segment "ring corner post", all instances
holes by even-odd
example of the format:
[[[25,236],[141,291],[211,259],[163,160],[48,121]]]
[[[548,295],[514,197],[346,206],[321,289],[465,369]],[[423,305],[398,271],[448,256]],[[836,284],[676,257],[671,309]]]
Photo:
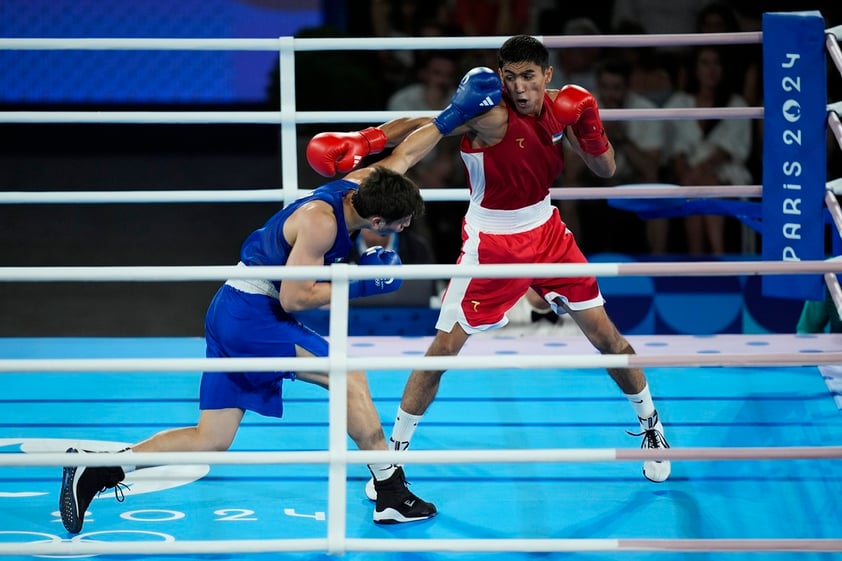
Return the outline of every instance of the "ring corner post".
[[[763,223],[762,254],[763,260],[778,261],[821,260],[825,258],[823,209],[826,180],[826,151],[815,149],[826,144],[826,82],[825,23],[819,11],[764,13],[762,22],[763,30],[764,115],[762,219]],[[762,278],[762,296],[802,300],[823,298],[823,280],[821,275],[767,275]]]

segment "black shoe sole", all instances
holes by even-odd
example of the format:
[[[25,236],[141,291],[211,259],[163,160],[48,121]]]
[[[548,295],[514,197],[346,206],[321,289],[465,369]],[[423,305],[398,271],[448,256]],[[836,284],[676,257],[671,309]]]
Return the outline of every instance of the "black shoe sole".
[[[73,484],[78,466],[71,466],[63,469],[59,508],[62,522],[66,530],[71,533],[80,533],[83,523],[83,518],[78,515],[78,506],[75,500],[75,493],[73,493]],[[71,448],[66,451],[69,453],[77,453],[76,449]]]

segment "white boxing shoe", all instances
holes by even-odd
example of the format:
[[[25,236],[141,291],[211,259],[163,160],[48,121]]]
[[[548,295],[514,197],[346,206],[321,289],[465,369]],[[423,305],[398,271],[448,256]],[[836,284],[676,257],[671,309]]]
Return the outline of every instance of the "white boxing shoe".
[[[639,433],[628,433],[634,436],[642,436],[643,438],[641,445],[641,449],[665,449],[670,447],[664,436],[664,429],[656,410],[650,418],[639,418],[641,430]],[[667,460],[650,460],[643,463],[643,474],[648,480],[658,483],[666,481],[671,473],[671,463]]]

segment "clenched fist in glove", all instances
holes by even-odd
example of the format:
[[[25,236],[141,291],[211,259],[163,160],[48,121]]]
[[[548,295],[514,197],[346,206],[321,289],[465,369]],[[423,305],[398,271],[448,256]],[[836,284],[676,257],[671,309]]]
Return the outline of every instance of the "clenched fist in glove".
[[[566,125],[572,126],[580,146],[584,152],[598,157],[609,149],[609,144],[600,118],[596,98],[587,90],[577,85],[565,85],[558,93],[552,107],[554,115]]]
[[[370,127],[360,131],[347,133],[339,132],[330,132],[318,134],[311,139],[306,148],[306,155],[308,162],[313,169],[322,176],[331,177],[338,171],[344,173],[353,170],[366,155],[379,153],[386,147],[387,137],[379,128]]]
[[[378,278],[374,279],[368,279],[356,280],[349,282],[349,297],[352,298],[364,297],[393,292],[399,289],[402,283],[401,279],[389,278]],[[358,265],[401,265],[402,263],[400,258],[396,252],[385,249],[381,246],[373,246],[365,251],[360,257],[358,261]]]
[[[486,67],[476,67],[468,72],[462,79],[448,106],[435,118],[433,122],[442,134],[446,135],[467,121],[496,106],[502,98],[502,85],[496,72]]]

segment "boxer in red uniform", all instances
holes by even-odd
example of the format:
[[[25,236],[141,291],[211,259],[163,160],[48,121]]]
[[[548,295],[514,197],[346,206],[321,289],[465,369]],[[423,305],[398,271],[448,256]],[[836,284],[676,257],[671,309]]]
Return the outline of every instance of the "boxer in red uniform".
[[[462,134],[460,149],[469,182],[470,204],[464,220],[460,264],[537,263],[586,263],[586,259],[550,199],[550,188],[564,167],[562,142],[566,140],[594,174],[609,178],[615,171],[614,151],[606,137],[595,98],[584,88],[569,84],[560,90],[546,90],[552,76],[547,49],[533,37],[521,35],[508,39],[498,51],[498,73],[503,85],[503,99],[488,111],[456,125],[438,117],[425,127],[436,126],[442,135]],[[506,325],[506,314],[530,287],[542,296],[556,314],[569,314],[598,351],[604,354],[635,354],[627,339],[619,332],[605,311],[604,302],[595,278],[452,279],[444,295],[435,338],[426,356],[453,356],[460,352],[469,335]],[[642,448],[652,449],[669,448],[643,371],[639,368],[609,368],[609,374],[627,398],[638,419],[640,431],[630,434],[643,437]],[[436,396],[443,371],[415,370],[407,381],[391,437],[396,449],[406,449],[417,424]],[[643,476],[654,482],[666,481],[670,473],[669,461],[646,461],[643,465]],[[370,497],[375,493],[370,485],[367,491]]]

